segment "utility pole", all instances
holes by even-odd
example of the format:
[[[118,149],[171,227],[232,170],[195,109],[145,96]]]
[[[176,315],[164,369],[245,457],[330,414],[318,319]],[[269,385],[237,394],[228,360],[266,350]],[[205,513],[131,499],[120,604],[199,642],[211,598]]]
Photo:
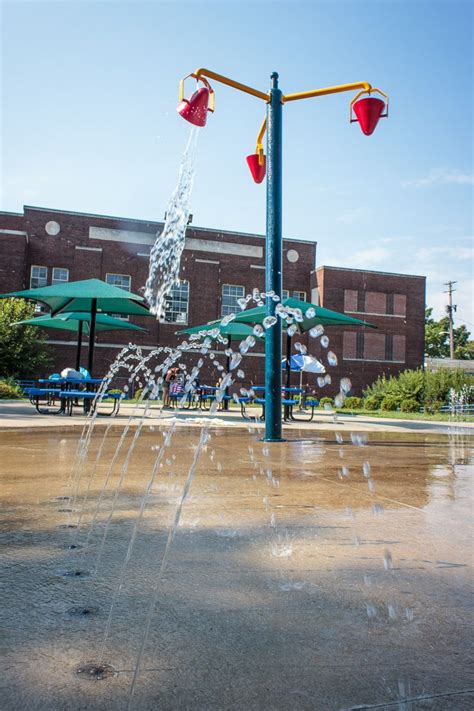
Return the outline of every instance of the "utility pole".
[[[453,289],[453,285],[457,283],[456,281],[450,281],[444,284],[448,287],[448,291],[443,293],[448,293],[448,304],[446,307],[446,311],[448,315],[449,323],[449,333],[450,355],[450,359],[454,360],[454,331],[453,316],[453,312],[457,310],[457,306],[452,304],[452,299]]]

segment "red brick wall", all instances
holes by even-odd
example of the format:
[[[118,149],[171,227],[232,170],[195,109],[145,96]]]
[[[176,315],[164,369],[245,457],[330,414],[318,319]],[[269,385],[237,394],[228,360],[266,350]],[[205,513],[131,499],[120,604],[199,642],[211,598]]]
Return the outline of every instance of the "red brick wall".
[[[377,331],[366,329],[344,329],[344,333],[334,327],[328,327],[326,331],[330,338],[330,347],[339,358],[338,367],[329,369],[334,383],[327,389],[329,395],[337,391],[340,377],[349,377],[353,384],[353,391],[358,394],[381,374],[394,375],[407,368],[416,368],[423,365],[424,339],[425,277],[329,267],[319,267],[316,272],[316,281],[318,286],[321,306],[341,312],[346,311],[377,326]],[[356,350],[357,332],[363,333],[363,360],[359,359]],[[386,359],[387,336],[391,336],[393,345],[391,361]],[[365,317],[363,312],[354,314],[361,302],[367,311],[373,311],[377,314]],[[393,315],[386,314],[389,299],[393,299]],[[319,349],[315,348],[316,356]]]

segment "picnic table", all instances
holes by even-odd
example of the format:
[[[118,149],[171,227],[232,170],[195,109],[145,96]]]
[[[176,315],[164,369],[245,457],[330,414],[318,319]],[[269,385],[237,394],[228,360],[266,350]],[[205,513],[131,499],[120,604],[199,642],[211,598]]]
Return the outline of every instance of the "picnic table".
[[[312,421],[314,417],[314,411],[319,403],[318,400],[311,398],[305,400],[305,407],[310,407],[311,411],[308,416],[299,417],[295,415],[295,407],[301,403],[295,396],[303,397],[305,391],[303,388],[291,387],[283,387],[281,404],[285,409],[285,421]],[[265,419],[265,386],[253,386],[250,390],[250,395],[239,398],[242,417],[249,420],[254,418],[250,416],[247,410],[247,405],[254,404],[260,405],[262,409],[259,417],[260,421]]]
[[[103,378],[72,378],[53,377],[55,378],[41,379],[36,380],[39,385],[25,388],[26,393],[37,411],[41,414],[61,414],[72,415],[75,406],[80,406],[84,414],[88,414],[91,409],[95,409],[99,403],[97,399],[97,394],[104,380]],[[100,402],[112,402],[112,409],[108,412],[100,412],[101,415],[110,416],[118,413],[123,393],[112,393],[107,391],[100,397]]]

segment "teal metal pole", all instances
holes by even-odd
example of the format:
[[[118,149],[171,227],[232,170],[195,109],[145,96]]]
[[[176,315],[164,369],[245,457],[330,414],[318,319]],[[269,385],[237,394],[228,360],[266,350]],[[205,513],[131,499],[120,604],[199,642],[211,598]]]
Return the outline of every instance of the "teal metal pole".
[[[282,295],[282,100],[282,93],[278,87],[278,74],[274,71],[271,76],[272,86],[270,93],[271,99],[267,106],[267,193],[266,220],[267,224],[266,239],[266,291],[274,291],[281,299]],[[282,328],[281,319],[277,316],[277,322],[266,331],[265,344],[265,441],[282,441],[282,423],[281,400],[282,374],[281,363],[282,356],[281,339]],[[271,298],[266,298],[266,317],[275,316],[276,302]]]

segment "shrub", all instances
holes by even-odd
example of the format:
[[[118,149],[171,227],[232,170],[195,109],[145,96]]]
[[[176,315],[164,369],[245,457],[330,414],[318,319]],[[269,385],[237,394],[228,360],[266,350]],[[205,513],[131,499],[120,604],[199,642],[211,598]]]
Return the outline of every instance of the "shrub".
[[[345,399],[343,406],[344,409],[361,409],[362,407],[362,402],[363,404],[362,398],[354,396],[350,396]]]
[[[425,411],[429,413],[434,414],[440,411],[444,403],[440,400],[432,400],[427,398],[425,401]]]
[[[420,411],[419,410],[419,404],[416,400],[412,398],[413,399],[406,399],[401,402],[400,406],[400,410],[403,412],[411,413]]]
[[[381,400],[375,395],[369,395],[364,399],[363,404],[366,409],[370,411],[375,411],[379,409]]]
[[[0,399],[21,399],[23,396],[23,392],[21,388],[17,384],[12,381],[8,380],[0,381]]]
[[[333,398],[329,397],[326,396],[321,398],[319,403],[319,407],[324,408],[327,406],[333,407],[334,403]]]
[[[382,411],[394,411],[398,410],[399,402],[398,398],[391,395],[387,395],[382,401],[380,407]]]

